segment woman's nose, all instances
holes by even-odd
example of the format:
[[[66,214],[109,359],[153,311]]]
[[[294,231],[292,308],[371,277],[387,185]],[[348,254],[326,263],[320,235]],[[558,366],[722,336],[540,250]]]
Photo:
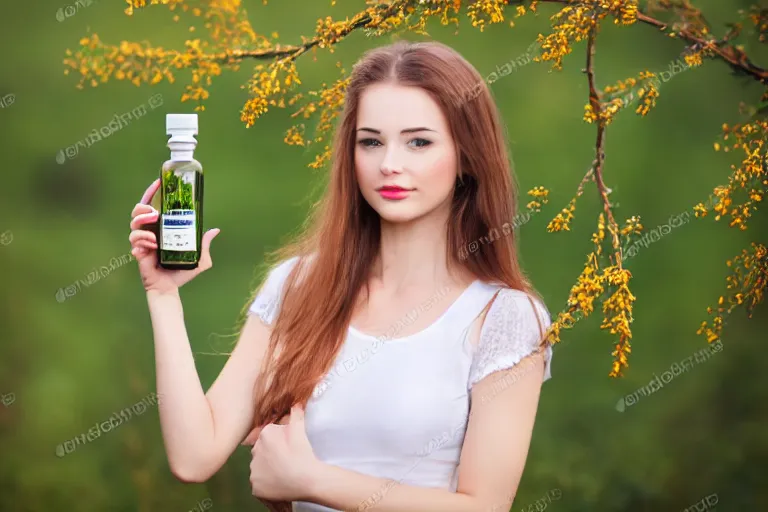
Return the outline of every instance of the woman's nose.
[[[380,169],[383,174],[388,175],[395,173],[402,173],[402,165],[397,158],[394,150],[390,150],[385,156],[381,163]]]

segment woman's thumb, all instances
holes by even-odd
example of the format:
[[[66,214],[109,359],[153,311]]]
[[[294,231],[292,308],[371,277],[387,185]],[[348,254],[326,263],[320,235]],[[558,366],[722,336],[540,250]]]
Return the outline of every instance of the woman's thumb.
[[[205,269],[212,267],[212,260],[210,254],[210,248],[212,240],[220,233],[220,229],[214,228],[204,233],[202,237],[201,246],[201,258],[200,265]]]
[[[202,250],[209,250],[211,242],[220,232],[220,228],[216,228],[209,230],[203,234],[202,239]]]
[[[246,437],[242,442],[241,445],[246,446],[244,445],[253,446],[258,439],[260,433],[263,427],[257,427],[252,429]]]

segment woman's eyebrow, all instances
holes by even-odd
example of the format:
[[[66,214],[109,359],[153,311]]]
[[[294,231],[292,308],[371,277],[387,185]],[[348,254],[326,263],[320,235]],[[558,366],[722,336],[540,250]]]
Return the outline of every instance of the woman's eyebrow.
[[[409,128],[405,129],[400,132],[401,134],[417,132],[422,131],[429,131],[436,132],[436,130],[433,130],[426,127],[417,127],[413,128]],[[367,127],[363,127],[358,129],[357,131],[365,131],[374,133],[380,135],[382,131]]]

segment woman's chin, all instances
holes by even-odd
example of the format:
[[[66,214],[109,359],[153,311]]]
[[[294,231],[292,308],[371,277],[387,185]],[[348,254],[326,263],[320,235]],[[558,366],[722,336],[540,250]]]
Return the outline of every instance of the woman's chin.
[[[377,207],[377,211],[382,221],[389,223],[398,224],[407,223],[419,218],[422,214],[413,210],[412,208],[405,207],[405,205],[386,205]]]

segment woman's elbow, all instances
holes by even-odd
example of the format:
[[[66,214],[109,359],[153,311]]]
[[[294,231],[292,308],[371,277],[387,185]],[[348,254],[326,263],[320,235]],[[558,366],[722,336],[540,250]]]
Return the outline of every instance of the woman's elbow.
[[[190,464],[186,465],[182,464],[171,464],[170,467],[171,472],[176,479],[184,483],[204,483],[208,481],[215,472],[207,468],[202,464]]]

